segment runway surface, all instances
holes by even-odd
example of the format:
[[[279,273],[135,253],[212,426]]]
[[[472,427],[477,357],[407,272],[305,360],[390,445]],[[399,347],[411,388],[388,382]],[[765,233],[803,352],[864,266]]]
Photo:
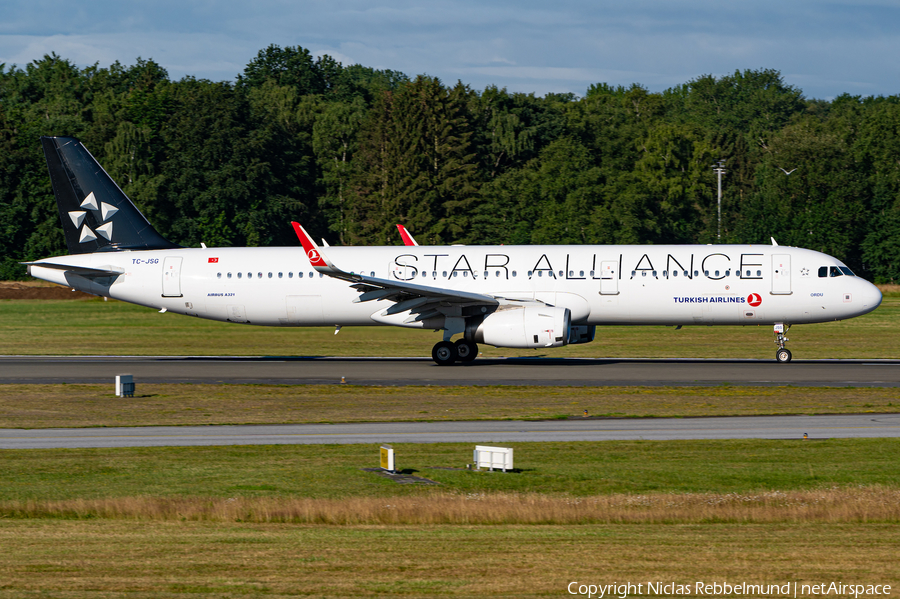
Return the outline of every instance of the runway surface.
[[[68,429],[0,429],[0,449],[69,448],[109,448],[132,447],[291,444],[427,443],[448,442],[495,443],[555,441],[745,439],[802,439],[805,432],[810,439],[847,438],[900,437],[900,414],[854,415],[731,417],[667,419],[593,419],[558,421],[486,421],[429,423],[425,422],[332,424],[158,427]]]
[[[614,385],[714,385],[723,383],[757,385],[847,386],[900,387],[900,360],[796,360],[789,364],[779,364],[771,360],[636,359],[532,358],[478,359],[471,363],[442,367],[425,358],[252,357],[156,356],[143,357],[97,356],[75,357],[34,356],[0,356],[0,384],[19,383],[86,383],[111,382],[117,374],[133,374],[137,383],[225,383],[322,384],[339,383],[343,377],[347,383],[366,385],[566,385],[581,386]]]

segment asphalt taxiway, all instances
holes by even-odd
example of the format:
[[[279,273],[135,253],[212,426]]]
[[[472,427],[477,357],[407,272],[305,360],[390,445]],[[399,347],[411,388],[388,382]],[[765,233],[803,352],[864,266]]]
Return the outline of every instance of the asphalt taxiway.
[[[174,356],[0,356],[0,384],[92,383],[112,381],[117,374],[133,374],[136,383],[184,383],[327,384],[344,382],[365,385],[569,385],[579,386],[612,385],[713,385],[721,384],[767,385],[900,387],[900,360],[796,360],[786,365],[770,360],[567,358],[530,358],[478,359],[471,363],[440,367],[426,358],[247,357]]]
[[[616,419],[582,419],[543,421],[396,422],[382,423],[152,427],[60,429],[0,429],[0,449],[74,448],[109,448],[132,447],[295,444],[426,443],[449,442],[498,443],[552,441],[746,439],[793,439],[803,443],[828,438],[874,438],[900,437],[900,414],[683,418]]]

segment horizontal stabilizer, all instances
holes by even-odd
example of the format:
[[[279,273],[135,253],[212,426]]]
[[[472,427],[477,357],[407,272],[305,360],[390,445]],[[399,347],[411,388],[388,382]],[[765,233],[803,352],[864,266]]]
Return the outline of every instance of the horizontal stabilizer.
[[[115,276],[125,273],[124,269],[118,267],[100,268],[96,268],[47,262],[35,261],[37,262],[25,262],[19,263],[29,267],[34,266],[69,272],[78,275],[86,277],[94,277]]]

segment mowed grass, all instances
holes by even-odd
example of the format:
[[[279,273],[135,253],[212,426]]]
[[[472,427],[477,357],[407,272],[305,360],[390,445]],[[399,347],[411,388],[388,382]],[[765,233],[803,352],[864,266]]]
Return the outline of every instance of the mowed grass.
[[[387,327],[346,327],[335,337],[332,328],[275,328],[223,323],[167,313],[124,303],[98,300],[0,300],[0,353],[35,355],[262,355],[301,356],[430,356],[431,346],[440,339],[434,332]],[[626,357],[773,358],[775,347],[770,326],[747,327],[685,327],[679,331],[671,327],[599,327],[594,343],[537,351],[479,346],[483,356]],[[796,326],[791,330],[789,346],[797,358],[900,358],[900,294],[888,294],[880,307],[870,314],[847,321]]]
[[[135,398],[116,398],[111,384],[0,385],[0,428],[15,428],[290,423],[582,418],[586,409],[589,417],[680,417],[719,415],[819,414],[832,413],[884,413],[900,411],[900,391],[894,388],[756,387],[735,386],[661,387],[405,386],[305,385],[139,384]]]
[[[604,525],[572,526],[375,526],[329,527],[244,523],[5,520],[0,528],[1,597],[19,598],[25,596],[167,598],[191,596],[226,597],[369,597],[376,596],[527,597],[568,596],[567,587],[572,581],[588,584],[671,582],[693,585],[698,581],[760,584],[829,583],[898,584],[898,536],[895,524],[877,523]]]
[[[362,468],[377,465],[377,446],[280,446],[50,450],[0,450],[0,597],[46,596],[59,597],[368,597],[375,596],[532,597],[565,596],[568,583],[600,584],[659,581],[694,585],[697,581],[765,584],[840,582],[896,585],[900,580],[898,565],[900,506],[900,440],[515,443],[517,473],[458,471],[471,457],[471,444],[395,444],[400,469],[441,483],[437,485],[401,485]]]
[[[153,448],[0,450],[0,501],[39,501],[127,497],[282,498],[341,499],[354,498],[427,497],[434,493],[480,494],[484,493],[539,494],[579,497],[613,494],[676,493],[746,493],[766,491],[799,491],[848,486],[877,486],[900,489],[900,439],[852,439],[802,440],[800,429],[795,440],[661,441],[622,441],[554,443],[513,443],[517,472],[509,473],[464,470],[472,457],[473,443],[394,444],[399,470],[430,479],[439,485],[399,484],[362,468],[378,466],[378,445],[293,445]]]

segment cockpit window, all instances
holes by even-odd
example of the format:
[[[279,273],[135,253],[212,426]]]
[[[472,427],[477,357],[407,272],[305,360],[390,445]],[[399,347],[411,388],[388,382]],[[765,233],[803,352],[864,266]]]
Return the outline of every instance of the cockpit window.
[[[818,270],[818,277],[821,278],[826,278],[828,275],[828,267],[826,266],[820,266]]]
[[[844,275],[851,276],[855,276],[854,274],[848,267],[844,266],[839,266],[840,270]]]
[[[835,277],[842,276],[843,274],[839,268],[839,267],[835,266],[831,266],[829,270],[830,277]]]

